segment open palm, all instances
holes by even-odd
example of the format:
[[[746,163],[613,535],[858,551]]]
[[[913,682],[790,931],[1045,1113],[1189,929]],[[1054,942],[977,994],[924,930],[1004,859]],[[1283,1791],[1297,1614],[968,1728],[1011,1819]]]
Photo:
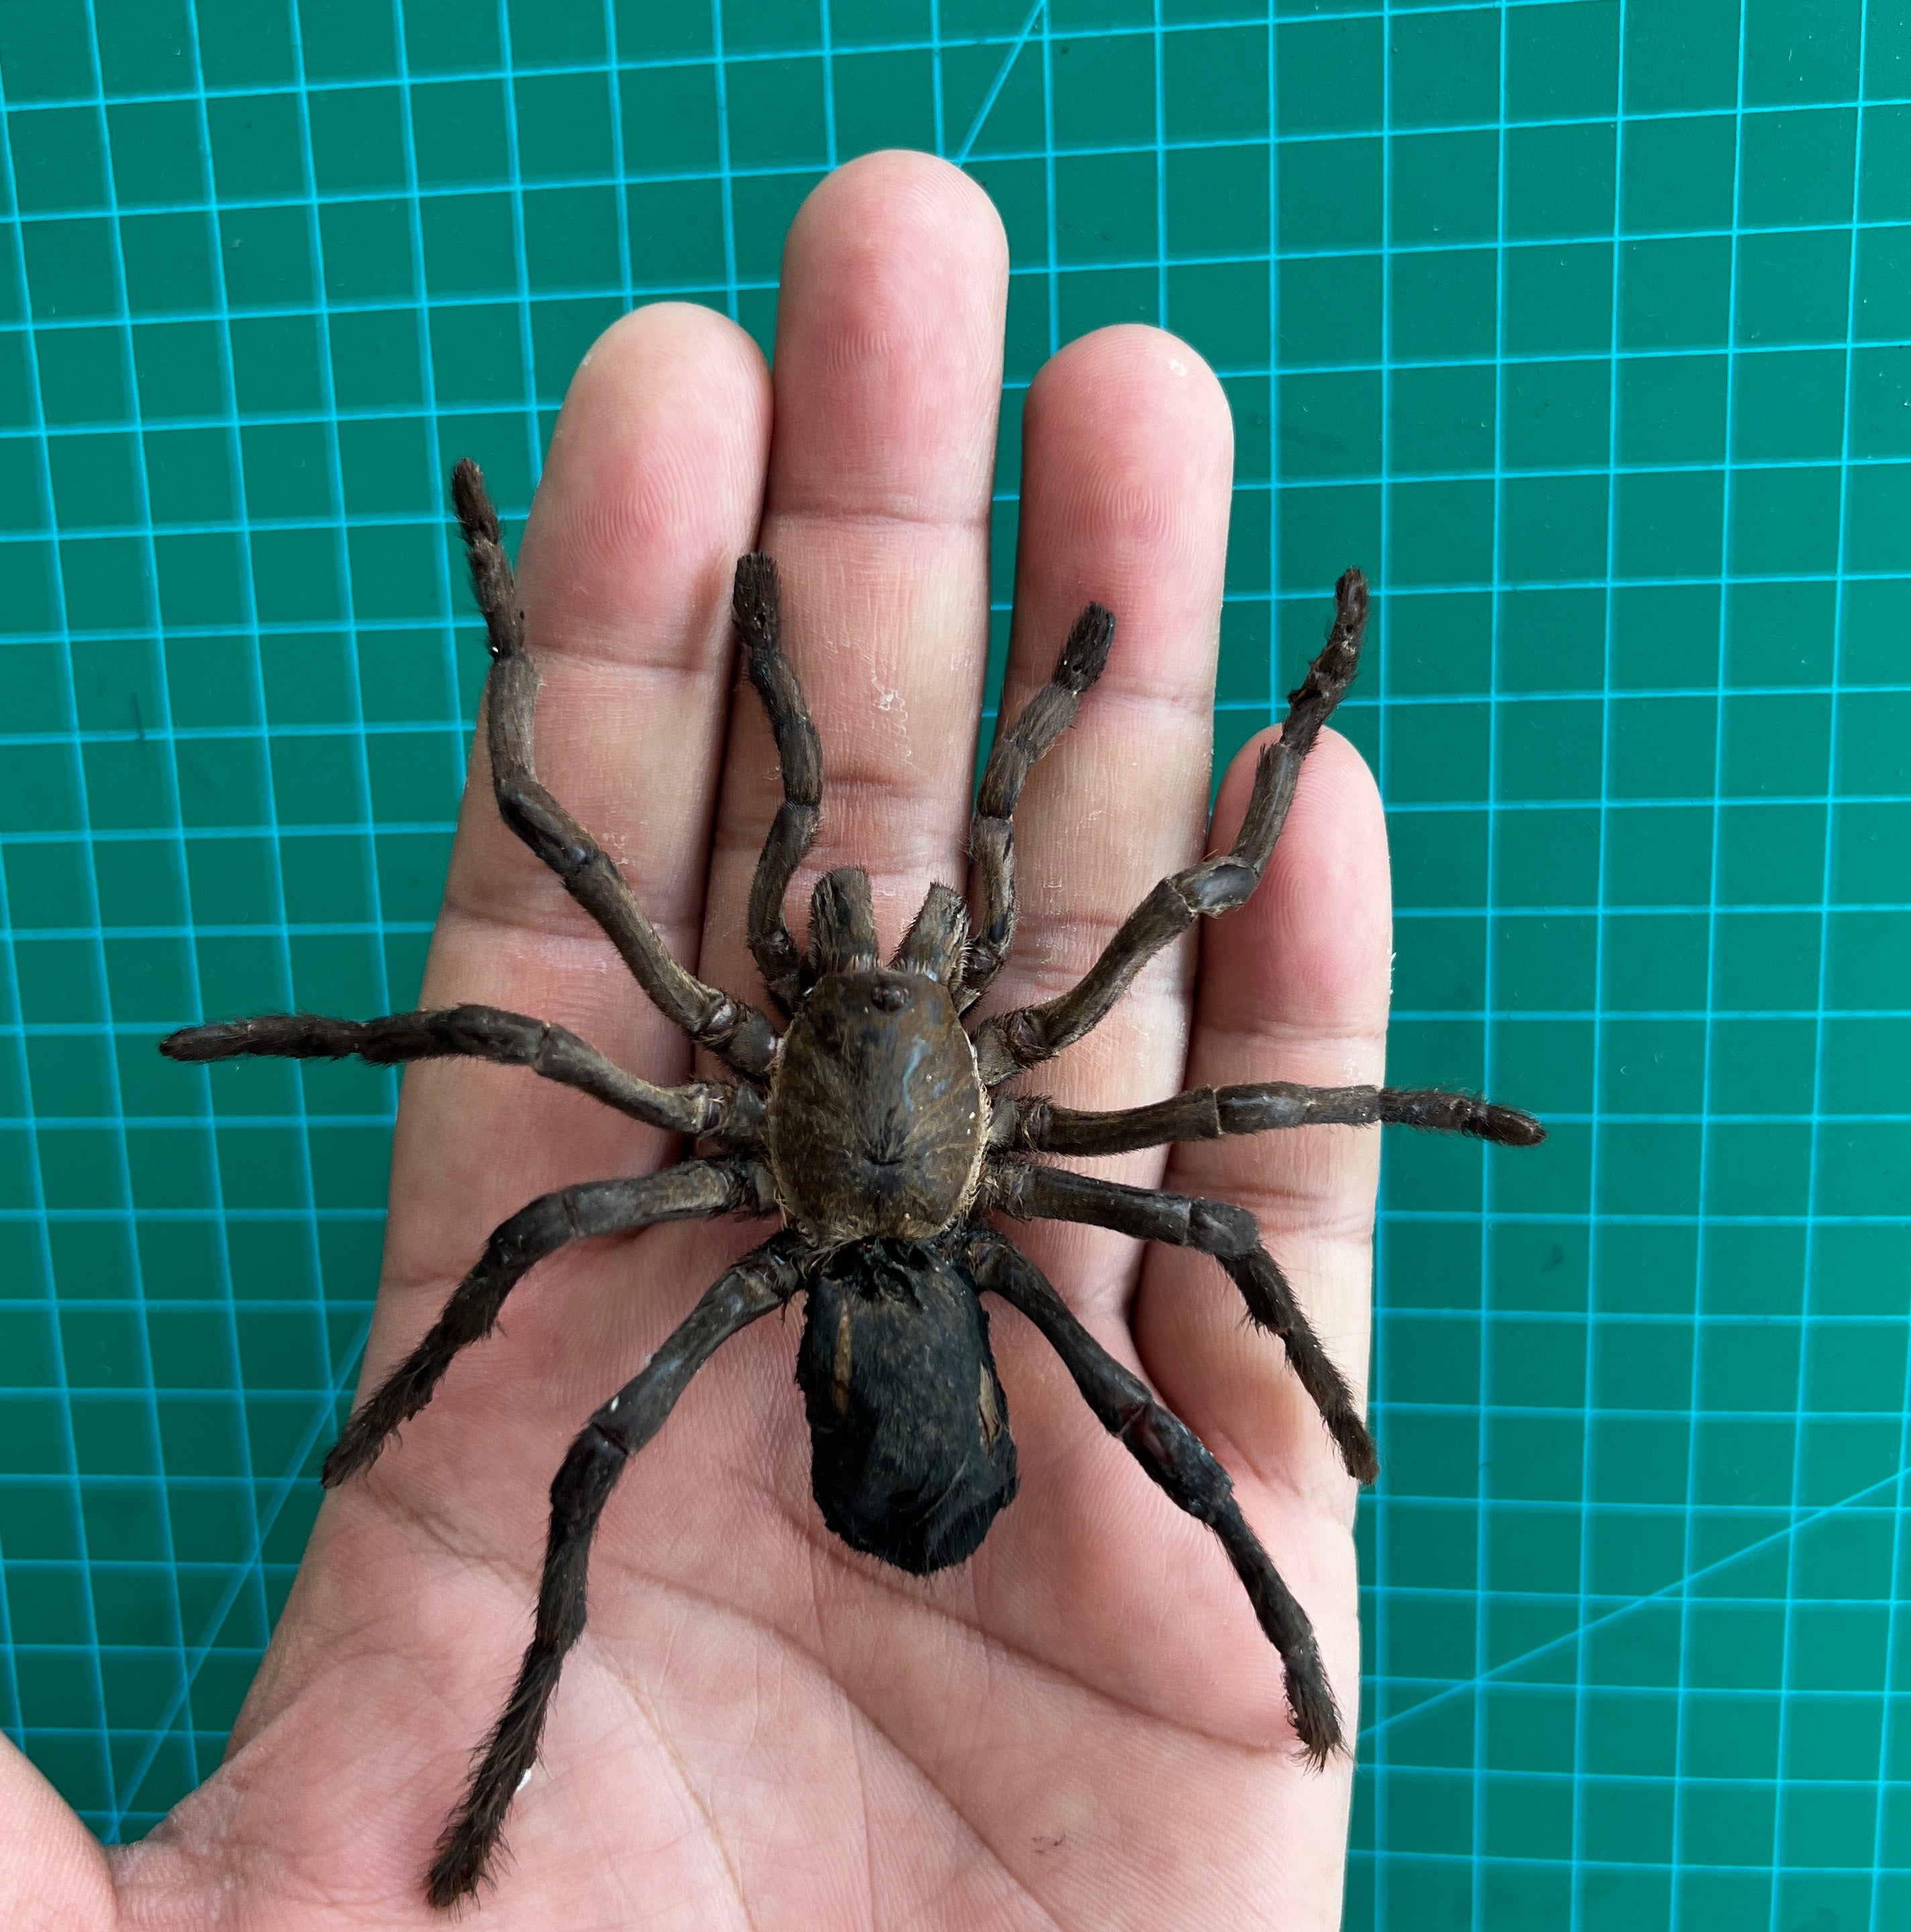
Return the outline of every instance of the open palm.
[[[852,1552],[826,1532],[811,1500],[793,1322],[762,1322],[725,1346],[623,1477],[593,1549],[589,1629],[571,1656],[483,1922],[497,1928],[1312,1927],[1338,1924],[1351,1766],[1308,1770],[1295,1748],[1279,1662],[1221,1550],[1106,1436],[1035,1330],[998,1304],[992,1331],[1020,1457],[1021,1492],[970,1563],[919,1580]],[[744,906],[780,785],[768,724],[731,674],[730,581],[737,555],[761,544],[780,563],[786,636],[824,746],[824,828],[791,897],[839,864],[866,868],[886,950],[937,878],[960,884],[989,636],[988,551],[1008,262],[993,209],[954,169],[892,154],[839,170],[804,205],[785,258],[774,382],[744,334],[709,310],[660,304],[620,322],[578,371],[557,430],[520,560],[543,778],[607,848],[674,953],[708,982],[756,998]],[[332,1494],[222,1768],[140,1846],[107,1856],[17,1755],[0,1763],[0,1808],[25,1829],[0,1885],[10,1925],[326,1927],[432,1924],[421,1875],[527,1636],[552,1474],[581,1421],[643,1362],[713,1278],[766,1232],[762,1222],[678,1226],[564,1250],[517,1291],[497,1337],[461,1356],[434,1402],[368,1473]],[[1185,344],[1137,326],[1079,340],[1041,371],[1025,410],[1018,582],[1005,710],[1045,682],[1072,618],[1092,598],[1117,614],[1113,656],[1074,728],[1031,778],[1016,822],[1023,913],[1017,948],[984,1010],[1023,1005],[1072,985],[1146,890],[1201,852],[1233,444],[1221,386]],[[1132,1106],[1195,1084],[1379,1078],[1390,951],[1386,854],[1378,799],[1361,760],[1330,733],[1316,748],[1263,888],[1240,912],[1155,961],[1098,1030],[1028,1084],[1078,1107]],[[1277,1344],[1243,1323],[1239,1293],[1211,1260],[1040,1222],[1015,1232],[1093,1334],[1198,1432],[1232,1473],[1245,1513],[1313,1619],[1350,1732],[1358,1684],[1352,1485]],[[518,1070],[443,1060],[406,1076],[368,1388],[422,1334],[494,1225],[540,1192],[669,1161],[664,1136]],[[602,935],[497,818],[480,741],[420,1004],[482,1002],[559,1022],[654,1082],[690,1076],[685,1038],[645,1001]],[[1247,1206],[1357,1392],[1363,1376],[1377,1136],[1333,1126],[1160,1149],[1092,1163],[1096,1172]],[[1230,839],[1246,805],[1253,746],[1223,784],[1213,832]]]

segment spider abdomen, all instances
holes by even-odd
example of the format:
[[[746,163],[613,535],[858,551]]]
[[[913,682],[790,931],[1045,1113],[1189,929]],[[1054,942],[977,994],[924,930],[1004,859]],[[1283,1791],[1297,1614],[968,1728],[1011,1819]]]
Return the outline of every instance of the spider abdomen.
[[[852,1546],[919,1575],[963,1561],[979,1546],[995,1516],[1017,1492],[1017,1457],[981,1305],[968,1273],[937,1247],[882,1238],[840,1249],[813,1274],[797,1372],[811,1429],[813,1493],[828,1526]]]
[[[822,1250],[885,1235],[918,1242],[939,1233],[954,1220],[972,1196],[984,1144],[988,1110],[972,1046],[946,988],[922,974],[873,968],[827,974],[817,982],[793,1021],[780,1052],[768,1102],[765,1136],[780,1204],[811,1243]]]

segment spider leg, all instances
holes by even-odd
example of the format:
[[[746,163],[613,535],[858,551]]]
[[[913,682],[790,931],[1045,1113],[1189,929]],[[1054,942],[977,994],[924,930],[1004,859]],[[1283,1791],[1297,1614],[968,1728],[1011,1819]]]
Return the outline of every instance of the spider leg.
[[[981,1076],[992,1087],[1056,1054],[1099,1024],[1149,960],[1190,928],[1198,916],[1215,916],[1245,902],[1262,878],[1293,801],[1303,760],[1355,674],[1369,604],[1365,578],[1350,568],[1336,586],[1336,615],[1327,641],[1291,699],[1282,737],[1262,752],[1243,824],[1232,849],[1162,880],[1131,914],[1076,986],[1048,1002],[999,1015],[981,1027],[974,1037]]]
[[[1261,1244],[1254,1216],[1237,1205],[1161,1190],[1144,1190],[1023,1160],[993,1162],[985,1172],[982,1203],[1021,1219],[1051,1219],[1104,1227],[1140,1239],[1198,1250],[1217,1260],[1239,1287],[1252,1320],[1282,1339],[1295,1375],[1319,1412],[1349,1473],[1363,1484],[1375,1480],[1378,1466],[1375,1448],[1347,1384],[1306,1321],[1282,1270]]]
[[[442,1058],[466,1057],[527,1068],[654,1126],[691,1137],[714,1136],[746,1144],[761,1140],[762,1095],[750,1085],[696,1082],[666,1088],[639,1078],[564,1028],[495,1007],[467,1004],[457,1007],[389,1015],[362,1022],[306,1014],[273,1015],[180,1029],[160,1042],[161,1053],[175,1060],[196,1064],[250,1056],[336,1059],[355,1056],[380,1066]]]
[[[1068,635],[1050,682],[1035,694],[1010,727],[1003,729],[1000,720],[978,790],[969,841],[970,856],[979,874],[981,910],[979,924],[966,952],[957,998],[959,1008],[966,1010],[990,984],[1011,952],[1018,916],[1014,868],[1013,818],[1024,784],[1034,764],[1074,722],[1080,698],[1106,667],[1115,621],[1106,608],[1092,602],[1083,610]]]
[[[786,1304],[802,1284],[796,1258],[801,1239],[786,1231],[735,1264],[711,1286],[639,1372],[598,1410],[574,1441],[551,1486],[551,1513],[532,1638],[509,1697],[484,1744],[480,1760],[437,1844],[425,1894],[431,1906],[446,1908],[476,1888],[495,1850],[508,1807],[536,1758],[541,1734],[566,1654],[585,1628],[589,1552],[601,1514],[628,1460],[657,1432],[690,1381],[723,1342],[757,1318]]]
[[[777,747],[785,794],[759,858],[747,906],[748,944],[771,995],[786,1016],[792,1012],[802,992],[803,960],[785,921],[784,902],[789,882],[817,835],[822,789],[820,744],[793,668],[781,649],[779,585],[775,563],[767,554],[754,552],[738,560],[733,592],[734,621],[746,650],[747,671],[765,708]]]
[[[1327,1089],[1282,1082],[1189,1090],[1161,1102],[1117,1111],[1081,1111],[1058,1106],[1044,1097],[1005,1098],[995,1102],[991,1139],[1000,1148],[1091,1157],[1178,1142],[1311,1125],[1400,1124],[1432,1131],[1460,1133],[1509,1146],[1536,1146],[1546,1137],[1542,1124],[1519,1110],[1450,1090],[1355,1086]]]
[[[761,1076],[774,1060],[777,1036],[768,1018],[748,1004],[702,982],[675,961],[608,855],[536,778],[533,747],[538,672],[524,648],[523,619],[494,508],[477,465],[464,458],[454,469],[452,494],[467,550],[475,594],[486,622],[493,662],[486,686],[488,744],[497,803],[505,822],[550,868],[614,944],[644,992],[668,1018],[741,1073]]]
[[[1249,1597],[1262,1629],[1282,1657],[1288,1698],[1296,1730],[1310,1760],[1318,1768],[1342,1742],[1339,1717],[1309,1618],[1242,1515],[1228,1475],[1209,1450],[1178,1417],[1154,1400],[1142,1382],[1102,1349],[1034,1264],[1001,1236],[978,1229],[968,1241],[965,1256],[977,1283],[1010,1302],[1037,1326],[1062,1359],[1104,1427],[1122,1441],[1150,1477],[1179,1508],[1209,1525],[1220,1539]]]
[[[736,1210],[763,1214],[773,1209],[767,1170],[747,1156],[687,1162],[649,1175],[581,1184],[536,1198],[500,1226],[490,1237],[482,1256],[449,1298],[434,1326],[348,1420],[322,1466],[323,1486],[335,1488],[374,1461],[392,1432],[426,1405],[457,1354],[489,1334],[511,1290],[536,1264],[572,1241],[631,1232],[660,1222],[714,1217]]]

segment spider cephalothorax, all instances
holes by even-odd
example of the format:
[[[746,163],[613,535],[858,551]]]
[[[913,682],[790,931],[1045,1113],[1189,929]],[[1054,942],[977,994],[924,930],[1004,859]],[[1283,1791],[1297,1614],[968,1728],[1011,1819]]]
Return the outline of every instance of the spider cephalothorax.
[[[539,1260],[571,1241],[723,1214],[781,1216],[785,1226],[724,1274],[640,1370],[585,1425],[557,1472],[534,1634],[513,1690],[439,1844],[426,1895],[448,1906],[484,1877],[512,1798],[532,1765],[564,1656],[584,1628],[587,1559],[599,1515],[626,1461],[660,1426],[689,1380],[729,1336],[804,1293],[808,1306],[796,1368],[812,1435],[812,1490],[828,1526],[855,1547],[920,1574],[966,1558],[1017,1490],[1016,1456],[980,1293],[993,1292],[1026,1315],[1061,1356],[1089,1406],[1172,1501],[1214,1528],[1280,1656],[1297,1736],[1317,1764],[1341,1745],[1340,1721],[1308,1620],[1241,1514],[1225,1472],[1186,1426],[1095,1342],[1033,1264],[989,1224],[990,1214],[1083,1222],[1210,1254],[1236,1282],[1251,1318],[1279,1339],[1353,1476],[1372,1480],[1375,1450],[1352,1396],[1243,1208],[1073,1174],[1029,1156],[1091,1155],[1281,1127],[1394,1121],[1522,1146],[1544,1137],[1530,1116],[1452,1091],[1270,1083],[1193,1090],[1136,1109],[1083,1112],[998,1090],[1094,1028],[1147,962],[1195,922],[1242,904],[1266,869],[1309,751],[1356,671],[1368,602],[1359,572],[1341,578],[1329,639],[1291,700],[1282,736],[1262,752],[1242,827],[1232,848],[1160,882],[1072,989],[966,1030],[961,1018],[1000,970],[1016,930],[1012,816],[1030,767],[1064,731],[1108,658],[1113,618],[1092,604],[1073,627],[1050,682],[996,738],[980,786],[970,843],[978,903],[936,884],[892,959],[879,958],[867,878],[853,867],[827,874],[814,890],[808,948],[799,949],[784,922],[785,894],[816,832],[822,790],[819,744],[780,639],[776,571],[766,556],[740,561],[733,602],[750,676],[770,713],[785,789],[749,896],[747,936],[783,1031],[762,1010],[696,979],[669,954],[608,856],[536,778],[532,746],[536,682],[494,513],[475,465],[455,470],[453,492],[494,658],[487,690],[490,764],[500,814],[593,916],[657,1006],[738,1077],[662,1088],[638,1078],[559,1026],[471,1004],[357,1022],[293,1014],[186,1028],[161,1043],[175,1060],[356,1055],[382,1064],[464,1054],[526,1067],[710,1150],[654,1174],[578,1184],[531,1202],[498,1228],[429,1332],[353,1414],[323,1466],[327,1487],[360,1472],[430,1397],[458,1351],[489,1333],[511,1288]]]

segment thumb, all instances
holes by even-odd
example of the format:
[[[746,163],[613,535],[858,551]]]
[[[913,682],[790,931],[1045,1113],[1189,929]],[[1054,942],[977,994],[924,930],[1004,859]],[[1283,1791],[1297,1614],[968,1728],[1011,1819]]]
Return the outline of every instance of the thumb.
[[[0,1736],[0,1819],[6,1821],[0,1845],[0,1922],[15,1932],[108,1932],[119,1922],[106,1853],[76,1814],[35,1766],[5,1736]]]

